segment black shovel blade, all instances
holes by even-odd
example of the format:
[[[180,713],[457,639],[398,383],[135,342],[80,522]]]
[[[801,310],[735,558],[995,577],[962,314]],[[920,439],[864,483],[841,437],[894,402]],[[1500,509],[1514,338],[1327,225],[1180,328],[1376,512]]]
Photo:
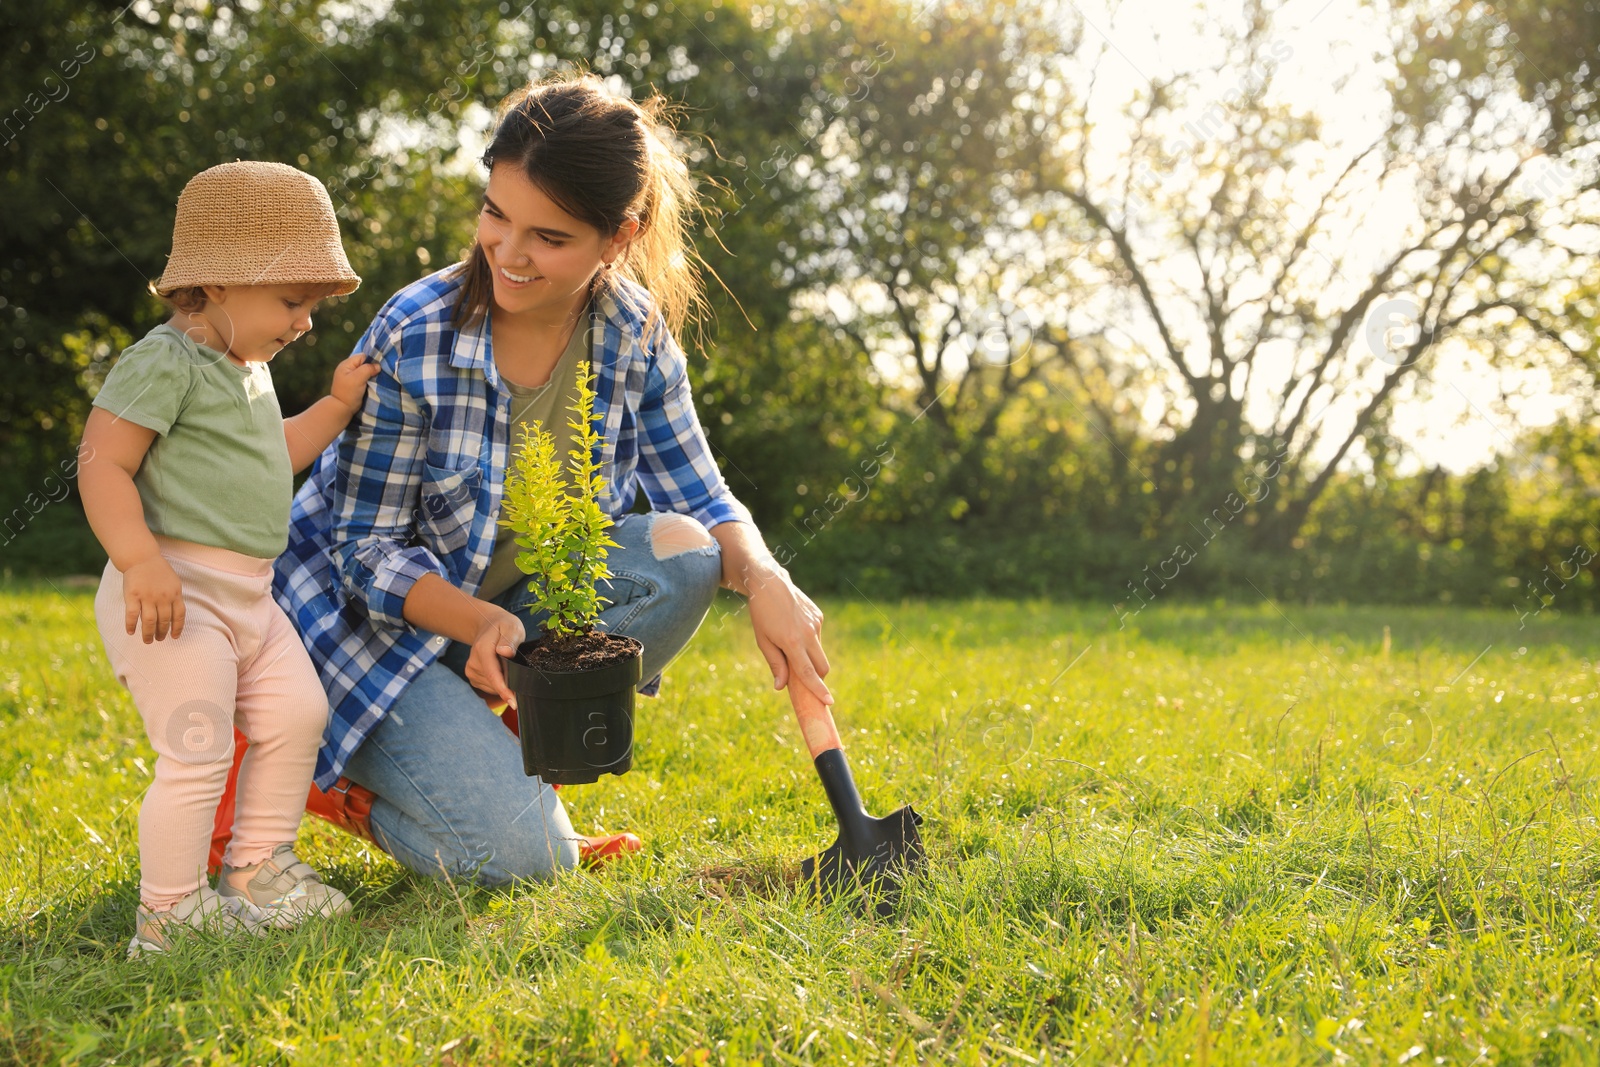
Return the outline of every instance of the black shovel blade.
[[[864,815],[842,821],[841,833],[833,845],[818,855],[803,860],[801,866],[802,880],[815,884],[823,897],[828,900],[860,890],[874,898],[874,909],[880,917],[889,917],[893,913],[903,879],[926,868],[926,856],[918,829],[923,818],[907,805],[880,819]]]

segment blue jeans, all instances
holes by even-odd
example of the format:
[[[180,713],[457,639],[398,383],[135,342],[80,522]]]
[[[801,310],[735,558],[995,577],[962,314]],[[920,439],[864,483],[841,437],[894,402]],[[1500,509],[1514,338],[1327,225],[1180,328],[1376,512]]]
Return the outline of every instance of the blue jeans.
[[[386,716],[348,761],[344,774],[375,793],[370,824],[377,842],[407,869],[438,877],[466,877],[486,886],[551,876],[578,863],[578,839],[556,791],[537,777],[524,776],[520,743],[463,678],[469,645],[452,641],[438,659],[416,676]],[[694,519],[662,512],[626,515],[610,533],[620,547],[611,549],[607,562],[613,577],[598,588],[611,601],[599,617],[599,628],[637,638],[643,643],[643,679],[652,680],[684,648],[706,615],[718,587],[721,567],[718,545]],[[525,583],[520,582],[493,601],[520,617],[531,637],[546,615],[531,609]]]

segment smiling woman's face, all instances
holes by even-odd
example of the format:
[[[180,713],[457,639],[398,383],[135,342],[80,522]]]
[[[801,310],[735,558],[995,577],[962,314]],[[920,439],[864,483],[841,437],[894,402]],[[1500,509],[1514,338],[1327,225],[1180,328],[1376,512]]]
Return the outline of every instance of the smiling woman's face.
[[[568,214],[514,164],[504,163],[493,166],[478,223],[477,240],[485,255],[493,280],[493,302],[497,313],[555,325],[568,320],[580,311],[593,277],[603,264],[614,260],[624,247],[633,227],[626,224],[614,239]]]

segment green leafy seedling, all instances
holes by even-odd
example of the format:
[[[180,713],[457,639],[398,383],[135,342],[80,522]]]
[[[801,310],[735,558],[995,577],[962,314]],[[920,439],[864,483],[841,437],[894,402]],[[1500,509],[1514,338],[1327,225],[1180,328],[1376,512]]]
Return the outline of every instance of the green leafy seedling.
[[[529,577],[527,589],[537,598],[534,606],[550,612],[543,628],[553,643],[591,631],[602,604],[609,602],[596,591],[597,583],[612,576],[606,564],[607,549],[618,545],[607,535],[614,522],[598,503],[606,487],[593,453],[600,438],[594,426],[593,403],[595,397],[590,364],[583,361],[577,370],[577,398],[570,408],[574,444],[568,454],[569,482],[555,453],[554,435],[537,425],[523,424],[524,436],[506,476],[500,523],[516,533],[517,567]]]

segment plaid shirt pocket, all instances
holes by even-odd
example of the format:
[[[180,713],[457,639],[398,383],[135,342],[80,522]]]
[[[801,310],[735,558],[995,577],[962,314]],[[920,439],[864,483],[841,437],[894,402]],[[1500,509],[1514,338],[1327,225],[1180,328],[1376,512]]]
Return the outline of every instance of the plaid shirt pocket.
[[[417,513],[417,525],[425,543],[441,555],[451,555],[466,545],[472,530],[482,478],[481,468],[475,464],[463,470],[453,470],[424,463]]]

